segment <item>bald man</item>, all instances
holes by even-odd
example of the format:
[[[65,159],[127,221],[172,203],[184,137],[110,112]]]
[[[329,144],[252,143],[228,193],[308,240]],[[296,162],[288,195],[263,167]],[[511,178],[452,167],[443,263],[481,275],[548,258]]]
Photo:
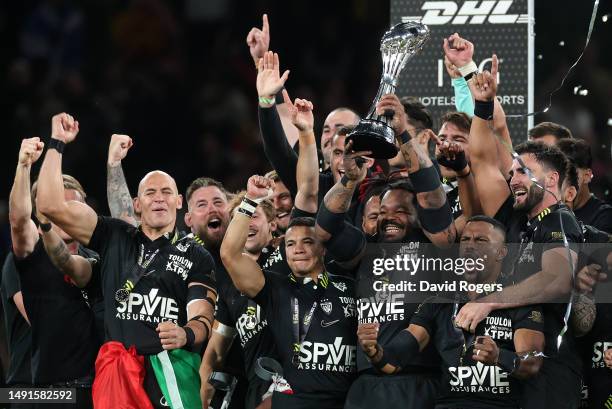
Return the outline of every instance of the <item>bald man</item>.
[[[173,407],[201,407],[199,391],[199,352],[209,338],[216,297],[212,256],[190,235],[182,235],[175,228],[177,212],[182,206],[182,198],[172,177],[163,171],[149,172],[140,183],[133,207],[141,216],[141,225],[137,228],[121,220],[96,215],[95,211],[83,202],[65,200],[61,174],[61,163],[64,146],[75,139],[79,129],[78,122],[68,114],[62,113],[53,117],[51,138],[39,178],[39,187],[36,204],[40,212],[80,243],[98,252],[102,260],[100,271],[104,296],[106,341],[98,354],[93,392],[94,407],[104,409],[122,407],[163,408],[169,404]],[[89,282],[92,276],[83,278]]]

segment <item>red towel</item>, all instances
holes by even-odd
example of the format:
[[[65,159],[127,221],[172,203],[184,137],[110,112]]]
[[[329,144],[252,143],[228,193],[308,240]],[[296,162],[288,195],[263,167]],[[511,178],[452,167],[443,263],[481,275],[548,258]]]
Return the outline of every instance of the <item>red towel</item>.
[[[137,354],[133,345],[127,351],[121,342],[112,341],[106,343],[100,348],[95,365],[96,372],[92,390],[94,409],[154,409],[143,387],[143,383],[145,375],[144,357]]]

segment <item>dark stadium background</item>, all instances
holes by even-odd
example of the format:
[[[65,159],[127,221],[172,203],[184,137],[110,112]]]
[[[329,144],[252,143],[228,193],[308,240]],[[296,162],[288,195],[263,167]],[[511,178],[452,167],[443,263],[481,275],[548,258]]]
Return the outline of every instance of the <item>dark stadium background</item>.
[[[315,106],[315,131],[318,138],[325,114],[338,105],[351,106],[362,114],[368,109],[380,78],[379,38],[389,25],[389,7],[386,1],[363,0],[345,1],[131,0],[42,0],[3,1],[0,5],[0,116],[2,179],[0,187],[0,258],[9,249],[8,200],[21,138],[36,136],[48,140],[52,114],[64,111],[73,114],[82,125],[77,141],[67,147],[63,170],[79,178],[89,195],[89,202],[100,212],[106,214],[105,172],[108,141],[112,132],[129,134],[135,143],[123,165],[131,192],[135,191],[139,179],[149,170],[162,169],[174,175],[182,192],[193,178],[204,175],[222,180],[230,190],[242,189],[249,175],[270,170],[260,145],[256,111],[255,70],[244,39],[252,26],[261,26],[261,13],[268,12],[271,26],[271,49],[280,53],[282,69],[292,69],[287,86],[291,96],[311,99]],[[576,136],[591,141],[595,157],[594,192],[610,200],[612,180],[611,149],[612,119],[612,60],[609,50],[612,33],[612,18],[605,24],[601,17],[612,12],[610,2],[602,2],[591,43],[584,57],[562,91],[558,93],[547,116],[538,116],[535,121],[552,120],[568,126]],[[540,106],[583,48],[593,1],[536,1],[536,54],[543,56],[536,61],[536,109]],[[588,90],[588,96],[573,95],[577,84]],[[41,159],[32,172],[37,175]]]

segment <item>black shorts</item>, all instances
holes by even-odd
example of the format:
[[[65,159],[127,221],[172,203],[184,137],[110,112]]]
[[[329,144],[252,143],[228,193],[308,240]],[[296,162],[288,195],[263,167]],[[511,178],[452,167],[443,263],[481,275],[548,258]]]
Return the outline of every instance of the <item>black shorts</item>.
[[[246,392],[246,396],[244,408],[247,409],[255,409],[262,401],[262,396],[268,391],[272,381],[265,381],[257,377],[253,377],[255,378],[250,379],[248,384],[248,388]]]
[[[430,375],[409,374],[387,375],[378,375],[363,373],[353,383],[348,393],[344,409],[428,409],[433,408],[439,385],[439,377]]]
[[[340,398],[326,398],[316,394],[293,394],[293,395],[276,392],[274,392],[272,399],[272,409],[342,409],[345,401],[344,397]]]
[[[524,409],[579,409],[581,398],[582,380],[580,375],[567,366],[555,358],[545,358],[542,366],[538,374],[534,377],[525,380],[521,382],[522,386],[521,407]]]

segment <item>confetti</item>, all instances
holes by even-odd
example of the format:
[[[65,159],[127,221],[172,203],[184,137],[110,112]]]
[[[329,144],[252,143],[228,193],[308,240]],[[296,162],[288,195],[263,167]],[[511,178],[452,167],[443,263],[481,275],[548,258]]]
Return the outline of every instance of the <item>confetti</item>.
[[[543,59],[543,55],[542,54],[538,54],[537,57],[538,60],[542,60]]]
[[[560,44],[558,45],[563,47],[565,44],[565,42],[564,41],[560,41],[559,43]]]
[[[543,111],[545,114],[549,109],[550,107],[546,107]]]
[[[612,118],[608,118],[607,123],[608,126],[612,126]]]
[[[607,15],[602,16],[602,20],[604,23],[607,22],[610,16],[610,14],[605,14]]]

